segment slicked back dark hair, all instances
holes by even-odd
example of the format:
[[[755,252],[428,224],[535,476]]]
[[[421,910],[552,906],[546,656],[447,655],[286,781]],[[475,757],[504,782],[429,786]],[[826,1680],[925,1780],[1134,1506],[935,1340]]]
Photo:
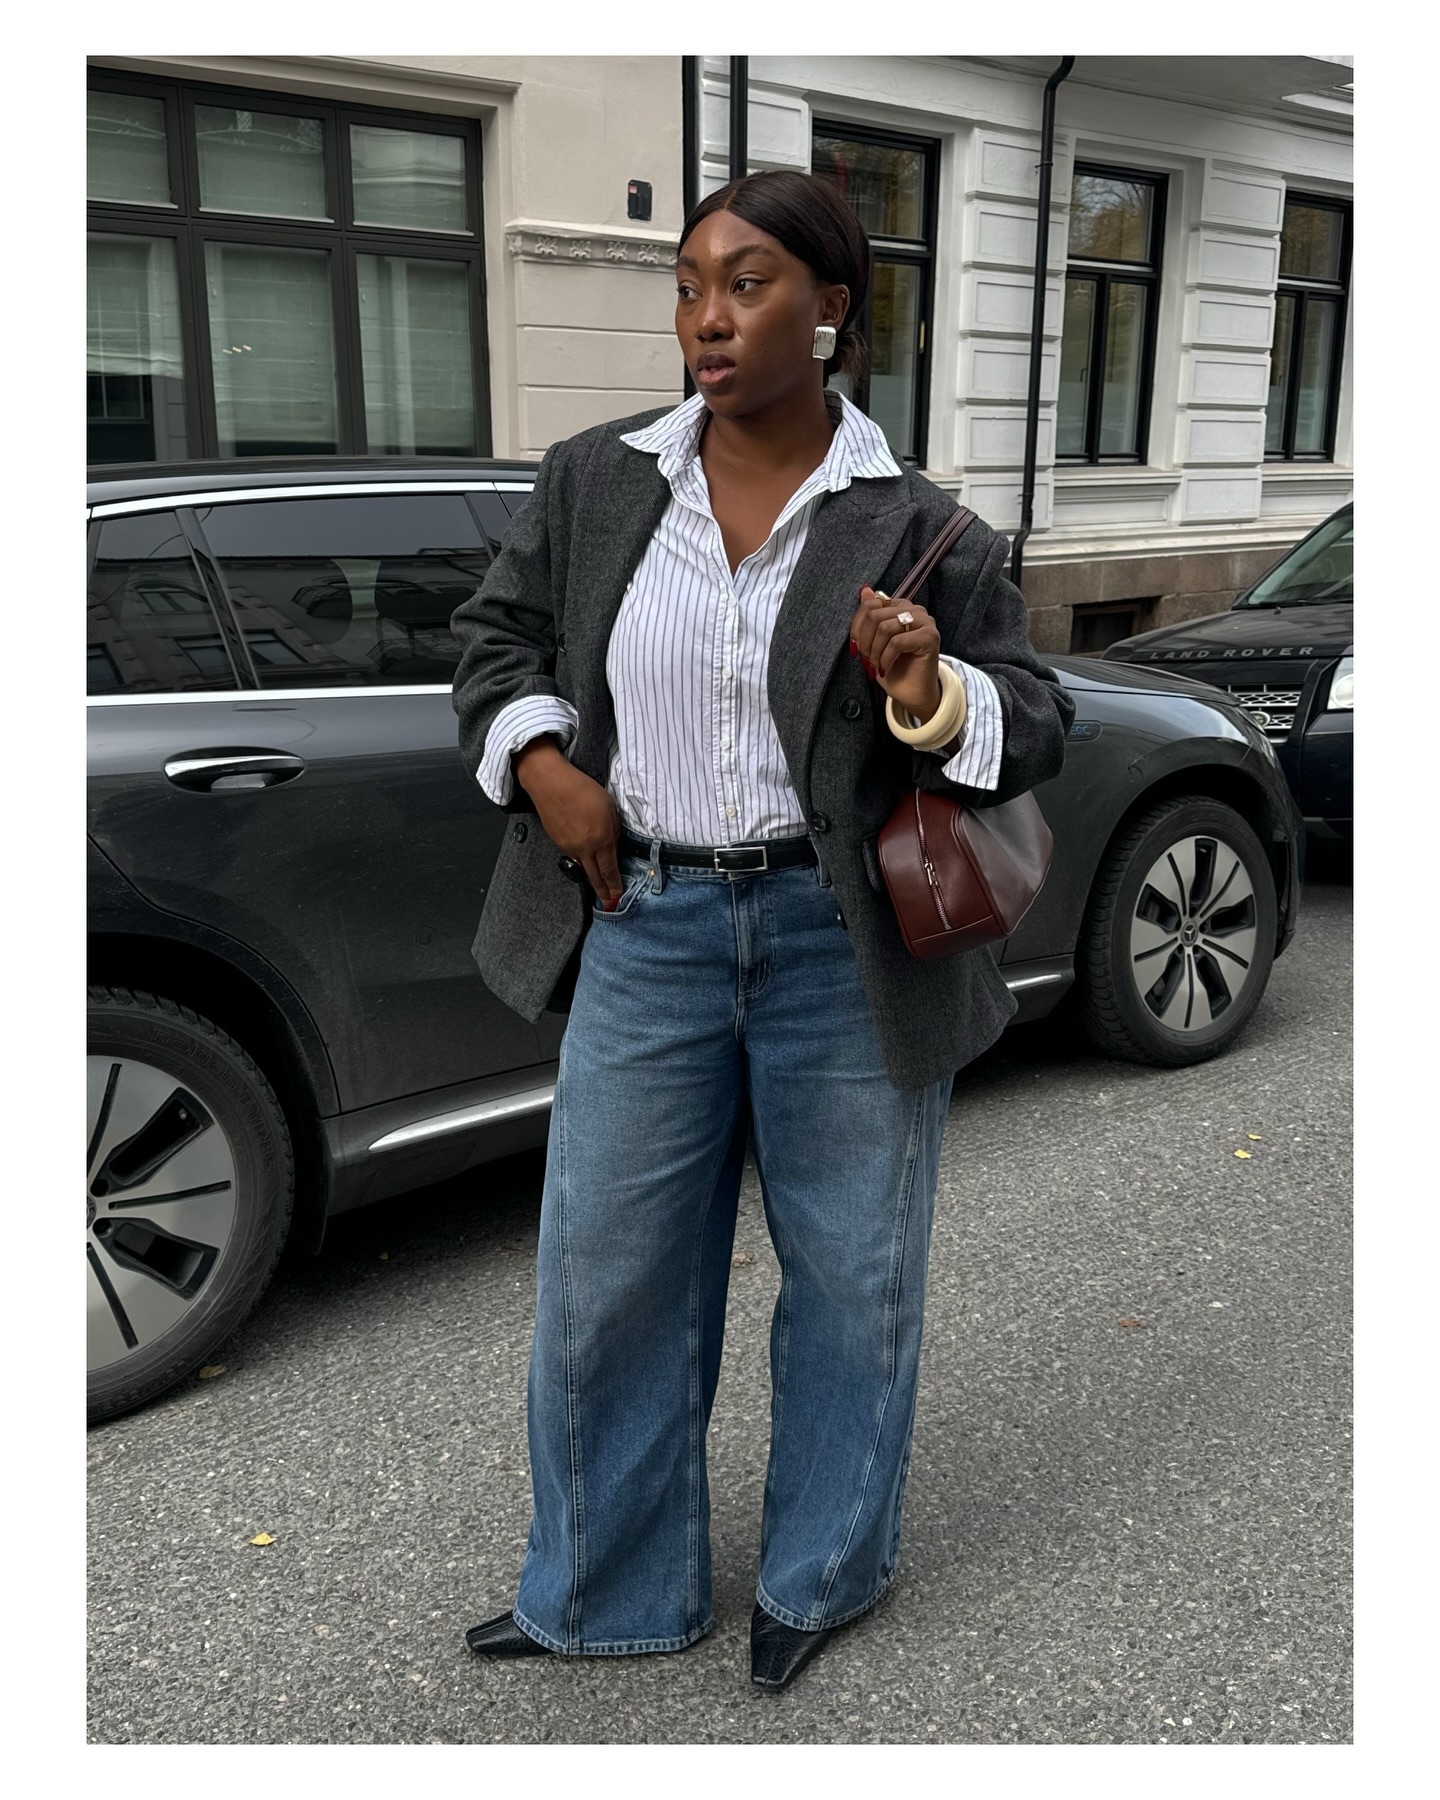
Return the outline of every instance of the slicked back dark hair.
[[[836,353],[823,365],[826,379],[841,369],[855,381],[862,378],[868,363],[868,349],[855,326],[868,290],[871,271],[871,250],[868,237],[852,209],[829,180],[795,171],[766,171],[737,178],[699,201],[685,221],[677,248],[677,255],[699,223],[718,212],[729,211],[776,239],[792,255],[807,265],[821,282],[845,285],[849,292],[849,307],[837,335]]]

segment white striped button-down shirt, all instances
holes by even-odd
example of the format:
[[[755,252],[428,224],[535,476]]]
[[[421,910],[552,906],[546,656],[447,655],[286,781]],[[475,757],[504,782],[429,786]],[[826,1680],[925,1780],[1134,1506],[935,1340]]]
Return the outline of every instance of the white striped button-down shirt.
[[[641,837],[693,844],[726,844],[805,834],[806,825],[768,705],[766,682],[771,631],[817,504],[855,480],[900,474],[880,429],[842,397],[842,420],[824,460],[784,506],[766,542],[731,572],[699,455],[705,398],[697,394],[647,428],[621,438],[638,453],[655,454],[673,495],[623,597],[609,643],[605,668],[617,721],[607,784],[625,826]],[[512,798],[511,756],[536,736],[554,734],[568,751],[579,720],[573,706],[555,695],[517,698],[499,712],[490,726],[477,776],[483,791],[499,805]],[[982,789],[998,786],[1003,717],[996,686],[981,670],[946,656],[965,684],[968,706],[960,748],[944,765],[948,779]]]

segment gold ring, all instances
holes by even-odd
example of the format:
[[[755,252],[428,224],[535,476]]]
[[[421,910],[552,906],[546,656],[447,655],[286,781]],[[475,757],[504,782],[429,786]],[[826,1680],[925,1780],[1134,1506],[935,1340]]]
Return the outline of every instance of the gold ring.
[[[909,611],[904,611],[896,615],[897,621],[904,625],[910,625],[914,623],[913,615]]]

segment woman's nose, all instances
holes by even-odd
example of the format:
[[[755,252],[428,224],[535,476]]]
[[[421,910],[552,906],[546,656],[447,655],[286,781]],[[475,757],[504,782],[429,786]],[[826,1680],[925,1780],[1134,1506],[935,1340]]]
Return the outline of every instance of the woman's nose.
[[[697,335],[703,339],[711,339],[717,337],[728,337],[731,332],[731,323],[728,310],[723,301],[707,301],[702,310],[696,326]]]

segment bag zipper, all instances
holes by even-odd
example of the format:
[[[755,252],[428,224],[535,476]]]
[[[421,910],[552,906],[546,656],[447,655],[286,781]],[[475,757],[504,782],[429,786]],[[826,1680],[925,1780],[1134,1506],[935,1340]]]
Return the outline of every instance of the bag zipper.
[[[926,842],[920,798],[921,791],[918,787],[915,791],[915,806],[917,830],[924,871],[932,893],[932,898],[944,930],[948,932],[953,928],[946,912],[936,872],[928,856],[928,847]]]

